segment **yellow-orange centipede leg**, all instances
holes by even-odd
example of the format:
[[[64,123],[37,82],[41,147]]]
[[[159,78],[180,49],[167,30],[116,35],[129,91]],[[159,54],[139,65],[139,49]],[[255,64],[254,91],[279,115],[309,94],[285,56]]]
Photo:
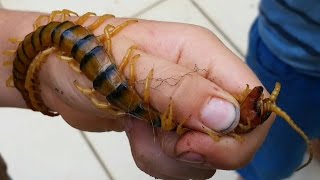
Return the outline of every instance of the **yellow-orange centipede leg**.
[[[16,50],[6,50],[2,52],[3,55],[8,56],[15,56],[16,54]]]
[[[9,61],[5,61],[1,64],[5,67],[12,66],[13,65],[13,61],[11,60],[7,60]]]
[[[134,50],[138,49],[137,48],[136,46],[131,46],[127,51],[120,64],[118,67],[119,72],[122,73],[123,73],[124,69],[127,65],[131,56],[132,56]]]
[[[39,27],[44,24],[43,22],[42,24],[43,19],[47,19],[47,22],[46,23],[49,23],[50,21],[50,16],[48,15],[40,15],[35,21],[33,25],[33,29],[35,30]]]
[[[78,18],[74,23],[80,25],[84,24],[85,22],[86,21],[90,18],[88,17],[95,16],[96,16],[96,13],[90,12],[88,12]]]
[[[81,86],[80,86],[78,82],[74,82],[75,87],[83,94],[90,99],[94,106],[108,113],[108,115],[110,115],[117,118],[122,117],[126,115],[127,114],[121,111],[117,108],[106,102],[102,102],[95,97],[94,94],[96,91],[92,88],[85,88]]]
[[[229,133],[228,135],[232,137],[238,141],[242,143],[244,141],[244,137],[241,136],[235,133]]]
[[[233,95],[235,98],[239,103],[240,104],[244,101],[247,96],[251,91],[251,89],[250,89],[248,84],[247,83],[246,87],[240,95]]]
[[[60,60],[68,62],[69,66],[75,71],[79,73],[81,73],[79,62],[78,64],[72,57],[60,55],[57,55]]]
[[[179,124],[176,129],[177,136],[178,135],[180,136],[186,133],[188,130],[189,132],[189,129],[182,126],[190,119],[191,115],[187,118],[186,118],[180,123]]]
[[[115,17],[115,16],[110,14],[107,14],[100,16],[97,20],[87,27],[89,31],[90,30],[92,32],[100,26],[107,20]]]
[[[207,129],[206,132],[214,141],[218,142],[220,140],[221,134],[212,130]]]
[[[98,39],[102,42],[103,42],[106,48],[106,50],[109,56],[113,57],[112,52],[112,43],[111,38],[117,34],[126,27],[131,24],[136,23],[139,21],[137,20],[128,20],[115,27],[112,25],[108,24],[104,29],[104,35],[98,36]]]
[[[170,98],[170,103],[169,103],[167,108],[165,112],[162,114],[160,118],[161,118],[161,126],[162,130],[166,131],[170,131],[174,129],[176,126],[176,125],[173,121],[173,105],[172,98]]]
[[[131,24],[137,23],[139,21],[135,19],[130,19],[132,20],[127,20],[119,25],[115,26],[117,27],[109,26],[109,31],[111,31],[111,37],[115,36],[117,34],[126,27],[130,25]]]
[[[20,44],[18,43],[22,42],[22,40],[15,38],[10,38],[7,40],[11,43],[16,44]]]
[[[60,20],[63,21],[64,21],[69,17],[73,15],[75,16],[79,16],[78,14],[70,10],[64,9],[63,10],[59,10],[53,11],[52,12],[49,17],[50,17],[49,20],[49,22],[51,22],[58,16],[60,16]]]
[[[130,63],[130,74],[129,85],[132,87],[134,87],[136,80],[136,75],[135,66],[135,62],[139,59],[140,55],[141,54],[137,54],[131,58]]]
[[[13,76],[12,74],[6,81],[6,86],[11,88],[16,87],[14,85]]]
[[[149,105],[151,101],[150,100],[150,92],[152,79],[153,77],[154,69],[152,68],[149,72],[146,79],[145,83],[144,92],[144,103],[147,105]],[[170,99],[170,104],[172,104],[172,99]]]

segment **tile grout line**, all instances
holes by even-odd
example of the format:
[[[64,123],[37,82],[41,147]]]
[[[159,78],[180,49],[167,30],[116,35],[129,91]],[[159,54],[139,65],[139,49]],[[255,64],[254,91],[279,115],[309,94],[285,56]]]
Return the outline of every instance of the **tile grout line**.
[[[232,40],[226,35],[223,31],[214,21],[214,20],[209,17],[206,12],[202,9],[200,5],[195,2],[194,0],[190,0],[191,2],[196,8],[209,22],[209,23],[213,25],[217,30],[228,42],[235,50],[238,54],[242,56],[243,59],[245,56],[244,54]]]
[[[137,17],[143,14],[159,5],[167,1],[168,0],[158,0],[158,1],[144,8],[136,13],[135,13],[129,17]]]
[[[85,133],[81,131],[79,131],[81,135],[92,152],[97,160],[98,160],[98,162],[106,174],[110,179],[110,180],[114,180],[114,179],[111,172],[110,171],[107,167],[105,163],[104,163],[102,159],[99,155],[99,154]]]

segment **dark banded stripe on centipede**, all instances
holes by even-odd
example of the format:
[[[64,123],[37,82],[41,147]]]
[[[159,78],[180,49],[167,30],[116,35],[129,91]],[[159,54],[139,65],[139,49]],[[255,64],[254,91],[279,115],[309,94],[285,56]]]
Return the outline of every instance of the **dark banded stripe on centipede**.
[[[150,122],[157,127],[161,127],[161,123],[160,114],[147,105],[145,105],[143,101],[132,87],[128,86],[126,79],[119,72],[116,65],[110,62],[110,58],[101,42],[87,29],[70,21],[66,21],[62,22],[51,22],[46,25],[38,27],[36,30],[26,36],[24,40],[20,44],[17,51],[17,55],[14,62],[14,68],[13,72],[15,81],[15,85],[23,95],[24,98],[31,109],[36,109],[31,105],[31,101],[25,86],[25,77],[29,67],[32,62],[40,52],[50,47],[54,47],[71,57],[80,64],[80,69],[86,76],[89,80],[93,81],[93,86],[96,91],[105,96],[107,101],[112,105],[133,116]],[[41,106],[42,114],[52,115],[52,113],[44,104],[39,93],[33,95],[38,106]]]

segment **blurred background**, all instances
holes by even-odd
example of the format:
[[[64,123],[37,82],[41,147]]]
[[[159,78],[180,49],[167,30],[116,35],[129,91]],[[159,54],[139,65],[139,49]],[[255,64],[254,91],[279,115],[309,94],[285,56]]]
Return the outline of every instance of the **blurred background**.
[[[7,163],[11,177],[15,180],[36,180],[40,179],[53,180],[61,179],[66,180],[72,179],[83,180],[92,179],[97,180],[114,179],[119,180],[134,179],[149,180],[154,179],[137,168],[131,156],[130,147],[124,133],[93,133],[81,132],[70,127],[59,117],[53,118],[44,116],[40,113],[35,113],[27,110],[0,108],[0,152]],[[55,0],[0,0],[2,8],[18,10],[49,12],[60,9],[70,9],[80,14],[91,11],[101,15],[105,13],[113,14],[118,17],[132,17],[156,20],[196,24],[207,28],[214,32],[233,52],[243,59],[246,52],[248,33],[251,25],[258,11],[259,0],[243,0],[239,1],[231,0],[127,0],[79,0],[75,1]],[[319,162],[314,161],[311,165],[295,174],[290,180],[318,180],[320,176],[319,167]],[[237,174],[233,171],[218,171],[212,179],[222,180],[237,180]]]

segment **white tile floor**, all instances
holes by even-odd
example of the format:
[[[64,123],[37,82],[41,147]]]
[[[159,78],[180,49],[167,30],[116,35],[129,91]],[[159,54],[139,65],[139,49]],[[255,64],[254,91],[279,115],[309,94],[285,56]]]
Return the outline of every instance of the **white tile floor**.
[[[132,159],[129,146],[124,133],[82,133],[68,126],[60,117],[54,118],[49,118],[30,111],[2,108],[0,112],[1,116],[0,125],[0,151],[8,163],[10,173],[14,180],[33,180],[44,179],[49,180],[64,179],[76,179],[80,180],[91,179],[99,180],[110,179],[122,180],[131,179],[154,179],[137,169]],[[72,9],[80,13],[91,11],[101,14],[107,12],[118,16],[137,17],[141,18],[189,23],[200,25],[206,27],[216,33],[226,45],[242,58],[246,51],[248,30],[257,12],[258,0],[244,0],[240,1],[228,0],[168,0],[164,1],[158,0],[104,0],[80,0],[76,1],[54,0],[47,1],[37,0],[2,0],[1,3],[4,8],[26,10],[32,10],[48,12],[57,9]],[[315,180],[320,178],[319,163],[314,161],[310,166],[294,175],[290,180]],[[234,171],[218,171],[213,179],[235,180],[237,176]],[[123,154],[115,157],[115,153]]]

